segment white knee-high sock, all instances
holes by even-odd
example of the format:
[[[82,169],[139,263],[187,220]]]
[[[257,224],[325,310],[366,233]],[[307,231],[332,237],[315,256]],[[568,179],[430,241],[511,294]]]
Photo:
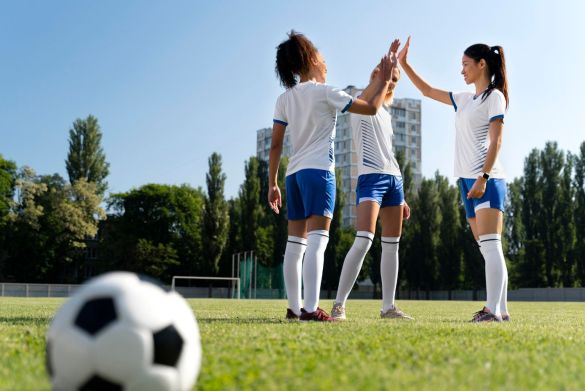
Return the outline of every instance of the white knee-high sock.
[[[500,304],[502,297],[502,293],[507,272],[501,241],[501,235],[497,234],[488,234],[479,236],[481,244],[480,249],[485,261],[486,283],[487,303],[486,305],[489,310],[496,315],[500,315]]]
[[[300,315],[301,301],[301,272],[303,256],[307,247],[307,239],[294,236],[289,236],[285,251],[283,266],[283,270],[286,290],[288,301],[288,306],[295,314]]]
[[[365,257],[372,244],[374,234],[366,231],[358,231],[353,244],[346,256],[343,264],[336,296],[336,303],[345,306],[346,301],[361,269]]]
[[[381,264],[380,268],[382,285],[382,291],[383,305],[382,309],[384,312],[394,308],[395,293],[396,289],[399,265],[399,243],[400,237],[381,237],[382,247]]]
[[[324,259],[324,254],[329,238],[328,230],[315,230],[308,233],[307,248],[303,265],[304,299],[304,309],[308,312],[314,312],[318,306]]]
[[[500,304],[500,313],[503,314],[509,314],[507,306],[507,296],[508,280],[508,276],[507,267],[504,260],[504,283],[502,288],[502,292]]]

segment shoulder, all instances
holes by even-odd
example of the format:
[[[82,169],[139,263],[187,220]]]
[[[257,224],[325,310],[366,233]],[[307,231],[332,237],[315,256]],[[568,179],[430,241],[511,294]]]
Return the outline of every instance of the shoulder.
[[[493,89],[490,94],[486,99],[486,100],[490,105],[491,106],[504,108],[503,109],[505,112],[507,104],[506,99],[504,95],[501,91],[497,89]]]
[[[500,89],[494,88],[491,92],[489,96],[486,98],[488,99],[496,101],[501,101],[505,102],[505,98],[504,94],[499,90]]]

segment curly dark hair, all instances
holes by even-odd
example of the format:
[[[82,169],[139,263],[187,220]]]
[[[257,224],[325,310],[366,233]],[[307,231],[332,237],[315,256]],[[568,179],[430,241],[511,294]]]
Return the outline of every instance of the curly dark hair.
[[[296,32],[292,29],[288,35],[288,39],[279,44],[277,48],[275,70],[281,84],[286,88],[293,88],[298,82],[297,78],[302,74],[309,72],[312,64],[312,60],[316,58],[318,51],[311,41],[302,34]]]

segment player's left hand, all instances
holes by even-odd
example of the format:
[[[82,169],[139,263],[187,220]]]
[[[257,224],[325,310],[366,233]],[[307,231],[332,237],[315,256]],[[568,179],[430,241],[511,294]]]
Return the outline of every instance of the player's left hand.
[[[405,200],[403,207],[403,218],[404,220],[408,220],[409,219],[411,214],[411,210],[409,206]]]
[[[487,181],[483,176],[479,176],[474,183],[467,195],[467,199],[478,198],[480,198],[485,194]]]

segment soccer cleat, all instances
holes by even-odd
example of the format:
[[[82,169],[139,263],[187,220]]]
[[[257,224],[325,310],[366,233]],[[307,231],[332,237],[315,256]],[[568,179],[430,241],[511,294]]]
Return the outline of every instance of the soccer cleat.
[[[295,320],[299,320],[299,316],[294,313],[290,308],[287,308],[286,316],[286,320],[294,321]]]
[[[472,323],[487,322],[501,322],[502,318],[492,313],[485,307],[483,307],[482,310],[478,311],[474,314],[472,319],[471,321]]]
[[[345,320],[346,318],[345,311],[345,307],[338,303],[334,303],[331,312],[331,317],[335,318],[337,320]]]
[[[510,321],[510,317],[509,314],[503,314],[502,317],[502,321],[506,321],[506,322]]]
[[[302,321],[317,321],[328,322],[335,321],[336,319],[332,317],[323,310],[322,309],[318,307],[315,312],[308,312],[301,310],[301,314],[300,319]]]
[[[380,313],[380,317],[386,319],[397,319],[414,320],[414,318],[406,314],[397,307],[395,305],[394,308],[390,309],[386,311],[381,310]]]

